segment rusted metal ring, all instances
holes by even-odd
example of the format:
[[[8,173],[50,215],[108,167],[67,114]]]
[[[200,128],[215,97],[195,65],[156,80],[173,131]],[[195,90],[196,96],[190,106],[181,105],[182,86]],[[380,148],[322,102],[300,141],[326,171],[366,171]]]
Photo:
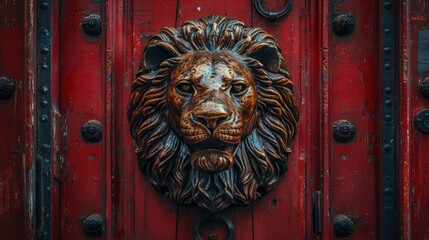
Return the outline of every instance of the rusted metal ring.
[[[260,1],[261,0],[254,0],[253,3],[254,1],[255,8],[260,15],[266,18],[270,21],[275,21],[287,14],[290,10],[292,5],[292,3],[290,0],[286,0],[285,6],[281,11],[275,12],[267,11],[262,5]]]
[[[14,93],[15,91],[15,84],[14,80],[4,77],[0,77],[0,99],[3,100],[10,98]]]
[[[355,230],[355,224],[353,220],[353,219],[346,215],[342,214],[339,214],[334,217],[333,222],[333,227],[334,235],[339,238],[345,238],[351,235]]]
[[[103,216],[100,214],[92,214],[82,220],[81,225],[82,230],[85,235],[89,237],[101,237],[103,234]]]
[[[356,133],[356,128],[354,124],[348,120],[337,120],[333,125],[333,136],[336,141],[340,143],[344,143],[349,142],[353,139]]]
[[[82,23],[83,24],[81,24],[84,31],[87,35],[95,37],[101,34],[101,18],[100,14],[96,13],[93,13],[83,18]]]
[[[208,222],[213,222],[220,221],[224,223],[227,227],[228,231],[228,235],[226,239],[228,240],[232,240],[233,238],[234,232],[234,228],[232,223],[226,216],[222,215],[210,215],[212,216],[207,216],[201,219],[195,224],[194,229],[194,239],[197,240],[203,240],[199,232],[200,230],[201,225]]]
[[[81,130],[81,134],[84,140],[88,142],[94,143],[99,142],[102,138],[102,123],[96,120],[89,120],[82,125]]]

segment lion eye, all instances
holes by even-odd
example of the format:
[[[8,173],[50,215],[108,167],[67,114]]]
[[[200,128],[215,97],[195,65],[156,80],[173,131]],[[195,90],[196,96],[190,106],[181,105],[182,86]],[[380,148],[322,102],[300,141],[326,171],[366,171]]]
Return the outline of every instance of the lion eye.
[[[179,83],[176,87],[176,88],[179,92],[180,93],[187,95],[191,94],[195,91],[194,90],[191,84],[186,82],[182,82],[184,83]]]
[[[247,88],[248,88],[246,84],[242,83],[234,83],[233,85],[232,83],[231,89],[232,90],[230,90],[232,94],[241,94],[245,92]]]

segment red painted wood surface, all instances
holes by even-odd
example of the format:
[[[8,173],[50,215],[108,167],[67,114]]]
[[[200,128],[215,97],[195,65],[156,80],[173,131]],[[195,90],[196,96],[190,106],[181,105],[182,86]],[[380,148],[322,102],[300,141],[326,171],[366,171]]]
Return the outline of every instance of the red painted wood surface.
[[[138,167],[134,156],[130,155],[128,161],[135,164],[133,170],[135,183],[134,184],[134,201],[135,221],[133,221],[134,229],[133,236],[137,238],[156,239],[174,239],[177,231],[177,206],[158,194],[144,178],[140,178],[141,174]],[[132,59],[133,63],[129,71],[130,77],[128,87],[129,88],[138,68],[145,44],[149,39],[151,35],[164,26],[174,26],[177,7],[177,1],[169,0],[151,1],[146,2],[138,1],[133,1],[133,10],[129,13],[133,18],[133,29],[129,34],[133,37],[132,48]],[[128,105],[128,92],[124,100]],[[128,124],[125,124],[124,128],[128,130]],[[125,116],[125,105],[123,111]],[[134,154],[134,149],[130,151]]]
[[[375,67],[379,65],[378,26],[379,17],[378,10],[378,2],[356,0],[352,2],[334,2],[332,6],[332,14],[348,13],[353,17],[356,24],[352,33],[346,36],[338,36],[331,32],[330,60],[329,95],[329,115],[327,134],[331,133],[334,122],[340,120],[348,120],[356,126],[357,131],[353,141],[346,143],[338,143],[329,134],[329,159],[324,159],[329,161],[329,192],[324,193],[329,196],[329,220],[331,224],[329,231],[329,238],[335,238],[332,223],[334,218],[338,214],[350,215],[355,223],[355,230],[350,239],[378,239],[377,231],[378,227],[377,222],[377,186],[377,171],[380,158],[377,154],[379,134],[376,129],[379,112],[378,108],[381,78],[377,77],[377,71]]]
[[[105,107],[105,85],[106,79],[103,75],[102,60],[103,54],[101,36],[92,37],[85,34],[80,23],[84,17],[92,13],[101,13],[101,5],[91,1],[63,1],[59,8],[60,23],[59,28],[59,39],[53,39],[59,45],[59,92],[60,96],[59,103],[59,112],[61,116],[61,126],[62,148],[60,152],[59,160],[61,169],[60,184],[61,191],[59,205],[61,226],[60,239],[83,239],[84,235],[81,229],[81,221],[91,214],[104,214],[106,198],[105,174],[111,175],[105,172],[106,156],[103,150],[106,146],[105,135],[106,114]],[[102,122],[104,137],[101,142],[93,143],[85,142],[80,133],[81,126],[88,120],[96,120]]]
[[[32,239],[34,228],[34,211],[34,188],[33,183],[35,175],[33,164],[32,148],[33,136],[31,121],[33,117],[33,92],[34,74],[32,66],[34,62],[33,54],[34,48],[32,34],[35,28],[29,18],[32,9],[26,5],[29,1],[1,1],[0,9],[0,77],[6,77],[15,81],[15,92],[10,98],[0,100],[0,227],[1,236],[8,239]]]
[[[0,4],[0,15],[6,16],[0,28],[0,76],[15,80],[16,90],[12,97],[4,100],[0,100],[0,112],[2,117],[0,119],[0,126],[10,126],[1,128],[0,135],[0,225],[0,231],[5,232],[9,232],[12,239],[19,239],[24,237],[24,232],[20,231],[25,227],[25,208],[27,205],[25,196],[26,192],[23,186],[25,186],[24,173],[21,168],[24,164],[21,154],[22,155],[24,149],[23,122],[23,84],[23,70],[22,66],[24,62],[22,45],[23,43],[23,16],[19,14],[22,10],[23,6],[16,2]],[[8,230],[8,228],[13,228],[13,230]]]
[[[429,100],[423,97],[419,90],[418,84],[429,76],[429,71],[418,71],[419,63],[418,58],[420,53],[426,55],[423,50],[429,47],[428,40],[419,39],[419,34],[423,31],[427,31],[429,26],[429,5],[426,1],[411,0],[409,1],[402,1],[400,20],[402,30],[400,38],[400,58],[401,62],[400,83],[400,122],[401,126],[400,137],[400,143],[401,147],[400,151],[400,208],[402,216],[400,220],[401,236],[404,239],[427,239],[429,232],[429,190],[427,186],[429,182],[429,161],[428,163],[429,149],[427,146],[429,141],[429,135],[419,131],[414,123],[415,116],[422,110],[429,109]]]
[[[306,137],[313,132],[317,135],[320,130],[318,125],[319,117],[313,118],[309,117],[314,110],[317,115],[319,98],[312,98],[319,95],[319,64],[314,66],[314,62],[318,62],[317,58],[311,58],[307,56],[317,56],[318,33],[316,25],[311,22],[318,18],[316,1],[294,1],[290,12],[284,17],[273,23],[262,17],[253,7],[252,16],[252,26],[261,27],[276,38],[282,50],[286,65],[295,87],[296,100],[299,106],[300,116],[298,132],[293,141],[292,152],[288,160],[288,170],[278,186],[269,194],[253,205],[254,230],[253,239],[303,239],[312,237],[311,214],[306,206],[311,206],[311,194],[318,177],[308,175],[312,169],[312,165],[318,161],[318,151],[317,143]],[[284,7],[285,1],[270,0],[272,1],[263,1],[263,6],[270,11],[279,11]],[[312,178],[315,182],[309,182]],[[315,149],[310,151],[307,149]]]

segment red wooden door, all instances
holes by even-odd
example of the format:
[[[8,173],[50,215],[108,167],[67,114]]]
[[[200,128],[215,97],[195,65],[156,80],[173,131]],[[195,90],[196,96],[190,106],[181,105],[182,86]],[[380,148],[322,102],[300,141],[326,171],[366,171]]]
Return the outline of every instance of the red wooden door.
[[[196,206],[177,205],[155,191],[138,168],[134,148],[128,133],[129,125],[126,118],[126,109],[129,99],[131,83],[137,71],[145,45],[151,36],[162,27],[178,27],[187,20],[215,14],[242,20],[247,26],[262,27],[278,40],[294,85],[300,114],[299,132],[294,139],[287,172],[277,187],[265,197],[246,207],[231,207],[222,212],[234,225],[234,239],[301,239],[314,237],[312,214],[312,194],[316,191],[323,191],[323,236],[334,237],[332,222],[340,215],[348,216],[355,225],[353,235],[355,239],[377,238],[377,144],[377,87],[381,81],[376,76],[378,44],[378,4],[361,1],[337,3],[333,6],[315,1],[293,2],[293,6],[287,15],[275,21],[269,21],[258,13],[251,1],[141,1],[115,2],[105,5],[94,2],[64,1],[60,6],[59,49],[60,113],[63,119],[62,135],[66,137],[63,148],[64,161],[60,175],[61,201],[59,205],[61,224],[60,237],[72,239],[84,237],[81,226],[87,217],[103,216],[106,237],[154,239],[193,239],[195,224],[210,213]],[[334,123],[345,119],[356,127],[358,133],[347,143],[338,143],[333,138]],[[334,35],[330,26],[333,14],[345,14],[357,23],[347,36]],[[81,127],[94,119],[102,125],[103,137],[98,143],[88,143],[82,138]],[[82,30],[82,19],[100,13],[103,30],[100,35],[90,36]],[[227,234],[226,227],[219,221],[201,226],[202,238],[215,237],[223,240]],[[264,1],[262,6],[275,12],[284,7],[284,1]],[[338,135],[345,134],[342,126]]]
[[[194,227],[211,212],[193,205],[178,205],[155,191],[139,168],[129,129],[127,114],[132,82],[138,70],[145,46],[153,34],[163,27],[180,27],[185,21],[211,15],[219,15],[240,20],[250,27],[261,27],[277,39],[293,84],[299,113],[298,131],[292,142],[287,171],[275,189],[248,206],[231,206],[221,212],[233,225],[235,239],[424,239],[428,230],[428,192],[424,186],[427,179],[424,146],[429,130],[425,113],[427,93],[428,7],[421,1],[327,1],[310,0],[300,1],[261,0],[263,9],[279,12],[288,2],[292,5],[286,15],[274,20],[267,19],[260,14],[251,0],[146,0],[71,1],[28,0],[24,2],[10,1],[0,3],[0,44],[0,124],[9,127],[0,132],[0,230],[11,239],[36,238],[43,239],[85,239],[89,238],[116,239],[194,239]],[[226,239],[228,228],[221,220],[201,223],[200,232],[203,239]]]

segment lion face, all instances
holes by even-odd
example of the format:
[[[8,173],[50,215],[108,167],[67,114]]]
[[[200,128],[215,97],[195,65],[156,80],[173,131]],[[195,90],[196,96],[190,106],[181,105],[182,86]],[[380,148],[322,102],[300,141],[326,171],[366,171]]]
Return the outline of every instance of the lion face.
[[[162,28],[148,43],[136,78],[133,82],[128,114],[130,125],[130,131],[135,142],[139,166],[155,189],[180,204],[195,204],[214,212],[220,211],[232,204],[245,205],[250,203],[275,187],[282,173],[286,172],[288,155],[291,151],[288,145],[296,131],[298,117],[293,94],[293,85],[290,79],[278,46],[272,36],[258,28],[247,28],[239,21],[218,16],[213,16],[184,23],[181,28]]]
[[[192,168],[198,170],[216,172],[231,168],[234,163],[235,152],[242,138],[253,126],[253,122],[257,96],[255,84],[251,71],[241,62],[229,53],[225,52],[219,52],[213,53],[202,51],[188,54],[174,70],[171,75],[171,80],[168,85],[167,96],[169,107],[169,122],[176,132],[184,140],[191,155],[190,160]]]

